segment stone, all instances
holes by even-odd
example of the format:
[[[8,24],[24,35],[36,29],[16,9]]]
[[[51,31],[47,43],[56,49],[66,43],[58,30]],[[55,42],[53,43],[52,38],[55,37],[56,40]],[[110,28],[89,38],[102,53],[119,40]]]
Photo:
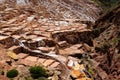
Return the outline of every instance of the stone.
[[[32,28],[37,28],[38,26],[38,24],[32,24]]]
[[[26,39],[32,39],[37,38],[37,35],[30,35],[26,36]]]
[[[79,25],[81,26],[77,28],[80,30],[88,28],[87,27],[87,25],[85,24],[81,25]]]
[[[26,58],[24,59],[27,60],[36,62],[38,58],[39,57],[29,56]]]
[[[46,37],[38,37],[36,38],[31,39],[34,41],[43,41],[41,40],[46,39]]]
[[[35,15],[32,15],[28,17],[27,20],[29,22],[33,21],[35,17]]]
[[[8,38],[10,37],[8,36],[6,36],[0,35],[0,41],[3,40],[7,39]]]
[[[54,62],[54,63],[49,66],[49,67],[54,68],[55,68],[61,63],[57,62]]]
[[[75,31],[76,29],[77,28],[72,28],[69,30]]]
[[[65,48],[67,49],[63,49],[70,54],[67,55],[73,54],[74,53],[74,49],[70,48]]]
[[[18,39],[22,36],[17,35],[13,35],[11,36],[15,39]]]
[[[35,31],[40,32],[39,29],[39,27],[34,27],[34,31],[32,32],[37,32]]]
[[[68,55],[81,54],[85,52],[81,49],[77,49],[67,48],[63,50],[59,50],[60,54],[64,55]]]
[[[2,31],[6,31],[10,30],[10,28],[2,28]]]
[[[100,75],[102,80],[104,80],[108,78],[108,74],[102,69],[99,67],[95,68],[98,70],[99,74]]]
[[[49,53],[50,51],[51,50],[47,47],[38,47],[38,49],[42,51],[44,53]]]
[[[69,48],[76,50],[77,50],[78,47],[74,46],[72,46]]]
[[[11,27],[10,30],[11,31],[19,30],[21,28],[17,27]]]
[[[16,60],[17,58],[18,60],[18,56],[16,55],[17,54],[12,51],[8,51],[7,54],[8,56]]]
[[[54,62],[54,60],[48,59],[50,60],[46,60],[43,64],[44,66],[48,66]]]
[[[70,53],[65,50],[59,50],[59,53],[62,55],[70,55],[68,54]]]
[[[74,58],[76,57],[68,56],[68,57],[69,60],[78,61],[79,63],[80,59]]]
[[[11,35],[13,33],[11,31],[10,31],[3,32],[7,35]]]
[[[56,71],[58,70],[54,71],[55,76],[56,75],[60,75],[61,73],[61,71]]]
[[[40,31],[44,31],[48,29],[40,27],[39,29]]]
[[[63,48],[69,46],[69,44],[65,41],[60,41],[62,42],[58,42],[59,47]]]
[[[21,51],[22,47],[18,46],[13,46],[8,49],[8,50],[12,51],[16,53],[22,52]]]
[[[34,31],[32,32],[36,35],[41,35],[41,31]],[[38,30],[40,29],[38,28],[37,28]]]
[[[61,30],[65,30],[70,29],[66,26],[61,26]]]
[[[79,64],[78,62],[74,62],[74,68],[73,66],[74,70],[81,70],[81,71],[85,70],[85,68],[83,64]]]
[[[58,54],[58,58],[60,61],[67,62],[68,60],[65,56],[59,55]]]
[[[61,33],[65,31],[53,31],[52,34],[56,34],[61,32]]]
[[[26,59],[21,59],[18,63],[18,64],[30,66],[35,66],[37,64],[33,61],[25,60]]]
[[[81,74],[79,70],[72,70],[70,73],[73,78],[78,78]]]
[[[59,77],[57,75],[53,75],[52,80],[59,80]]]
[[[84,43],[83,46],[87,51],[91,51],[91,48],[88,44]]]
[[[98,62],[92,59],[89,60],[93,63],[91,64],[94,64],[94,68],[97,68],[100,64],[100,62]]]
[[[72,68],[74,64],[73,60],[69,60],[67,64],[68,67]]]
[[[56,31],[53,29],[49,29],[46,31],[51,32]]]
[[[41,34],[42,36],[50,38],[51,36],[51,34],[47,32],[42,32]]]
[[[40,58],[36,61],[39,63],[43,63],[42,64],[46,61],[46,59]]]
[[[0,31],[0,33],[4,33],[4,31]]]
[[[57,27],[53,30],[58,31],[62,30],[61,29],[60,27]]]
[[[71,70],[71,72],[70,73],[73,78],[78,78],[76,79],[82,78],[86,78],[82,80],[86,80],[87,77],[86,77],[85,73],[80,71],[81,70]]]
[[[84,49],[78,49],[74,51],[73,54],[82,54],[86,52],[82,50]]]
[[[19,59],[22,59],[27,57],[29,55],[24,53],[19,53],[18,56]]]
[[[66,41],[62,41],[58,42],[59,46],[60,45],[67,43]]]
[[[70,47],[70,48],[74,49],[78,49],[83,46],[82,45],[82,44],[77,44]]]
[[[45,25],[43,25],[41,27],[46,29],[50,29],[49,28],[48,24],[47,26]]]
[[[8,20],[7,24],[10,24],[16,21],[17,19],[18,18],[14,18],[9,20]]]
[[[24,24],[17,27],[19,28],[20,29],[24,28],[27,23]]]
[[[49,47],[50,50],[53,51],[57,48],[54,47]]]

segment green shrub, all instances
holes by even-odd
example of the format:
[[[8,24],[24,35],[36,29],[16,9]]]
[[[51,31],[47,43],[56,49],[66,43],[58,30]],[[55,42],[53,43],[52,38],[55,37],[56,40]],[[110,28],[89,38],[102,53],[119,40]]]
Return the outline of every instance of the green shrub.
[[[29,72],[30,70],[31,76],[32,78],[36,79],[40,77],[44,77],[47,76],[46,71],[43,67],[37,66],[32,66],[34,67],[30,67]]]
[[[7,73],[7,77],[9,78],[12,78],[17,77],[18,73],[19,72],[15,69],[11,69],[13,70],[9,70]]]

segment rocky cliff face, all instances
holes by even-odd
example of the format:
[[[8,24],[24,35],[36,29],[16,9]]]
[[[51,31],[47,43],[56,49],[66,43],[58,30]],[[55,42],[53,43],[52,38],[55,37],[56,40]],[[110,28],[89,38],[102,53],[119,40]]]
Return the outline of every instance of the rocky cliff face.
[[[119,59],[120,53],[119,55],[120,51],[120,4],[119,4],[116,6],[110,11],[104,15],[99,19],[98,20],[97,22],[96,20],[96,25],[93,27],[96,29],[96,33],[95,33],[97,37],[96,39],[95,37],[95,48],[97,55],[100,55],[96,57],[95,56],[95,60],[99,62],[100,63],[97,69],[98,71],[99,72],[100,69],[102,71],[99,73],[98,73],[99,79],[98,77],[95,79],[100,80],[119,80],[120,78],[120,76],[118,76],[120,73],[120,67],[119,69],[120,63],[120,57]]]
[[[101,11],[101,9],[97,4],[90,0],[33,0],[35,1],[31,0],[14,0],[13,2],[13,0],[12,1],[15,5],[16,3],[20,5],[27,5],[32,6],[31,8],[35,10],[37,12],[44,17],[46,17],[58,19],[79,19],[81,21],[90,21],[94,22],[97,18],[98,20],[99,15]],[[12,0],[10,0],[9,1],[7,0],[6,0],[8,3]],[[6,1],[4,0],[2,0],[0,1]]]

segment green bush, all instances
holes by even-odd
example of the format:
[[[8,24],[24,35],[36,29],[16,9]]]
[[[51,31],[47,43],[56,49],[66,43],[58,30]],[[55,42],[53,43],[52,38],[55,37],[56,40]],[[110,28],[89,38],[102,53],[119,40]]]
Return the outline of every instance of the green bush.
[[[32,66],[34,67],[30,67],[29,72],[30,70],[31,76],[32,78],[36,79],[40,77],[44,77],[47,76],[46,71],[43,67],[37,66]]]
[[[13,70],[9,70],[7,73],[7,77],[9,78],[12,78],[17,77],[18,73],[19,72],[15,69],[11,69]]]

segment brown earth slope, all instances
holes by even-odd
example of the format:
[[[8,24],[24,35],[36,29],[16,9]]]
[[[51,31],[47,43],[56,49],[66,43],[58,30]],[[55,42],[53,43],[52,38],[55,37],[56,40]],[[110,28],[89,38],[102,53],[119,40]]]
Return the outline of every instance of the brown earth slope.
[[[95,69],[99,72],[98,73],[96,80],[120,80],[120,4],[117,5],[119,6],[114,6],[116,7],[104,15],[98,20],[94,26],[95,30],[95,34],[97,38],[95,38],[94,43],[95,49],[98,56],[94,57],[95,60],[99,62],[99,65],[97,69]]]
[[[23,6],[27,5],[28,7],[28,5],[37,12],[40,13],[38,14],[44,17],[51,18],[55,18],[56,20],[61,19],[79,19],[81,21],[90,21],[94,22],[97,18],[98,19],[100,12],[101,14],[101,9],[97,4],[90,0],[20,0],[22,1],[18,0],[2,0],[10,4],[13,4],[10,6],[15,6],[17,3],[17,7],[19,5],[25,5]]]

